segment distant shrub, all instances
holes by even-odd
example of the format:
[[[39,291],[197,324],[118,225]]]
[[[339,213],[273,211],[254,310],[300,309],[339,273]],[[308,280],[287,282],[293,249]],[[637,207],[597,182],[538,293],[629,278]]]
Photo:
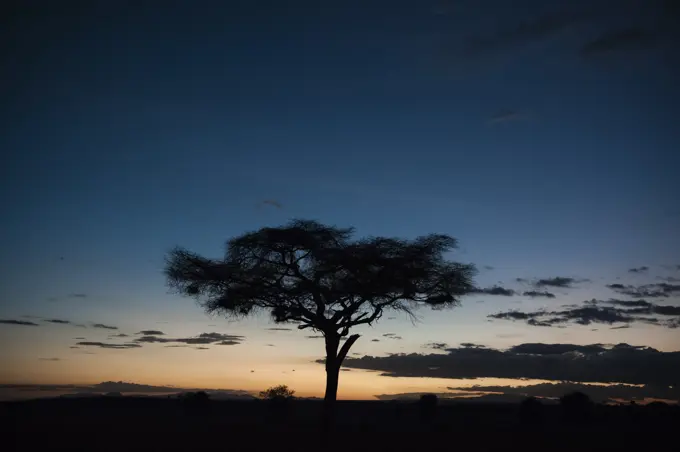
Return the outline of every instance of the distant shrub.
[[[433,419],[436,415],[437,409],[438,399],[437,395],[433,394],[422,394],[418,402],[420,413],[421,419],[429,421]]]
[[[193,415],[203,415],[208,413],[211,407],[210,403],[210,396],[204,391],[199,391],[195,392],[187,392],[180,395],[179,397],[187,413]]]
[[[567,394],[560,398],[560,404],[562,409],[562,413],[565,419],[571,422],[577,422],[581,423],[586,422],[591,418],[593,410],[593,403],[587,394],[580,392],[574,392]]]
[[[534,424],[542,422],[543,418],[543,414],[544,408],[543,403],[538,399],[534,397],[529,397],[520,403],[520,409],[519,414],[521,422],[527,424]]]
[[[260,398],[267,400],[280,399],[286,399],[294,397],[295,391],[291,389],[286,385],[277,385],[269,388],[259,393]]]

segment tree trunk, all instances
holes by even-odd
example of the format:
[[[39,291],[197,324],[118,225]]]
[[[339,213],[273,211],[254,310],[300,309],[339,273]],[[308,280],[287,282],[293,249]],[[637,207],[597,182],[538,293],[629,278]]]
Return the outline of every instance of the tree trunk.
[[[345,342],[340,350],[338,351],[340,341],[340,337],[336,334],[325,334],[326,350],[326,389],[324,399],[324,415],[323,415],[325,427],[331,426],[334,420],[335,410],[339,380],[339,375],[340,367],[353,343],[361,336],[357,334],[350,336]]]

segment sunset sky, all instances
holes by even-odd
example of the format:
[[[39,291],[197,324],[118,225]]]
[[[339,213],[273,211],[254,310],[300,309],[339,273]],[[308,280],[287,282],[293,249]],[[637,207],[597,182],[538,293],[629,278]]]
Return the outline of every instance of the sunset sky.
[[[290,325],[275,325],[265,316],[234,322],[209,317],[192,301],[170,293],[162,273],[165,254],[177,244],[210,257],[221,257],[227,239],[245,232],[303,217],[357,230],[357,235],[413,237],[433,232],[451,234],[461,245],[450,259],[477,264],[479,293],[465,297],[461,307],[448,311],[420,311],[416,325],[403,315],[387,314],[377,326],[363,328],[340,380],[339,398],[447,391],[453,388],[561,381],[637,383],[669,388],[680,383],[680,182],[678,9],[674,1],[419,0],[277,1],[198,1],[35,2],[39,7],[17,7],[2,19],[2,176],[0,184],[4,210],[0,231],[0,389],[9,384],[89,385],[113,379],[149,385],[258,391],[274,384],[288,384],[304,397],[324,395],[323,341]],[[560,363],[543,379],[528,365],[506,373],[503,359],[515,354],[537,360],[555,358],[542,344],[573,344],[558,351]],[[139,342],[142,331],[158,331],[173,342]],[[569,373],[588,357],[602,373]],[[655,348],[610,347],[619,343]],[[650,370],[629,376],[632,367]],[[593,350],[573,346],[604,344]]]

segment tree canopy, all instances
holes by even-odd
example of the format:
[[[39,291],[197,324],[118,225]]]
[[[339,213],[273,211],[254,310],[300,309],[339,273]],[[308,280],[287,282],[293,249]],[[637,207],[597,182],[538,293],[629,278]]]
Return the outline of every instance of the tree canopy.
[[[455,239],[445,234],[430,234],[410,240],[384,237],[351,238],[355,229],[330,226],[311,220],[294,220],[282,227],[266,227],[229,239],[224,257],[217,259],[207,258],[179,247],[168,253],[165,271],[169,284],[181,294],[195,297],[208,312],[238,318],[266,310],[277,323],[296,323],[300,329],[308,328],[321,332],[326,340],[326,371],[335,374],[335,382],[327,382],[327,399],[336,397],[338,370],[348,351],[359,335],[349,337],[338,352],[341,339],[348,336],[351,328],[364,324],[372,325],[388,310],[399,311],[414,317],[415,309],[421,305],[441,308],[457,305],[461,296],[473,290],[474,265],[447,261],[444,254],[458,247]]]

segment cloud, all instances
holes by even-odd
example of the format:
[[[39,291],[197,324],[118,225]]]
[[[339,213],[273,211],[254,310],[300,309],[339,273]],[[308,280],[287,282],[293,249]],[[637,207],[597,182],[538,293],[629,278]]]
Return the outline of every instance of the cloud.
[[[628,272],[633,273],[644,273],[648,271],[649,269],[649,267],[645,266],[640,266],[642,267],[630,268],[628,271]]]
[[[76,345],[83,346],[104,348],[111,349],[123,349],[138,348],[142,346],[135,343],[130,343],[116,344],[99,342],[85,341],[77,342]]]
[[[86,338],[84,337],[78,337],[74,338],[74,340],[86,340]]]
[[[165,333],[161,331],[157,330],[143,330],[135,334],[148,336],[153,335],[164,335]]]
[[[263,200],[260,204],[262,206],[269,206],[274,207],[278,209],[282,209],[282,205],[279,201],[272,199],[265,199],[267,200]]]
[[[680,378],[680,352],[662,352],[652,348],[625,344],[610,345],[606,344],[576,345],[570,344],[520,344],[507,350],[476,347],[463,347],[447,349],[447,353],[417,354],[395,354],[379,357],[375,356],[347,357],[343,365],[349,368],[379,371],[385,376],[400,377],[421,377],[463,379],[482,378],[535,379],[589,383],[598,382],[661,385],[676,385]]]
[[[474,37],[466,41],[460,53],[463,58],[472,59],[498,54],[531,43],[544,40],[558,33],[587,18],[587,14],[576,11],[560,11],[533,18],[499,30],[492,34]]]
[[[34,322],[21,320],[7,319],[0,319],[0,324],[18,325],[23,326],[38,326],[40,325]]]
[[[212,332],[214,333],[202,333],[196,337],[184,338],[174,338],[160,337],[157,335],[146,335],[135,339],[135,342],[142,343],[180,343],[192,345],[206,345],[210,344],[223,345],[237,345],[241,343],[244,338],[243,336],[231,335]]]
[[[124,333],[119,333],[121,334],[117,334],[109,336],[109,337],[114,338],[119,337],[117,338],[129,337],[129,335]],[[77,337],[76,339],[78,339]]]
[[[476,294],[480,294],[500,296],[512,296],[516,294],[514,290],[501,287],[497,285],[492,287],[486,288],[475,288],[469,293]]]
[[[87,294],[83,293],[74,293],[67,295],[71,298],[87,298],[88,296]]]
[[[116,330],[119,328],[115,326],[111,326],[99,323],[97,323],[92,325],[93,328],[105,329]]]
[[[526,114],[516,110],[504,109],[497,112],[497,113],[490,117],[489,122],[491,124],[496,124],[503,123],[525,119],[528,118]]]
[[[494,270],[494,267],[489,265],[484,265],[483,268],[484,269],[489,271]]]
[[[650,47],[653,43],[653,35],[649,32],[640,28],[628,28],[614,31],[609,31],[590,41],[583,45],[580,52],[584,58],[597,58],[609,55],[615,53],[623,53]]]
[[[380,342],[380,340],[378,339],[372,339],[371,342]]]
[[[292,329],[290,328],[276,327],[272,327],[274,328],[267,328],[268,331],[292,331]]]
[[[661,283],[645,284],[637,286],[616,283],[606,285],[606,287],[620,294],[630,296],[636,298],[665,298],[680,294],[680,285],[678,284]]]
[[[72,323],[68,320],[56,319],[46,319],[42,321],[56,324],[70,324]]]
[[[304,337],[308,339],[322,339],[325,337],[322,335],[308,335]]]
[[[49,361],[54,362],[59,361],[62,359],[54,357],[56,358],[39,358],[40,361]]]
[[[527,291],[523,292],[523,295],[526,296],[534,298],[540,297],[549,298],[555,298],[555,294],[545,291],[535,291],[531,290],[533,291]]]
[[[68,348],[73,349],[78,349],[81,347],[75,346],[71,346]]]
[[[680,386],[654,386],[650,385],[638,386],[632,386],[627,384],[603,385],[596,385],[580,383],[561,382],[559,383],[545,383],[523,386],[483,386],[477,385],[470,387],[447,387],[451,390],[478,393],[493,393],[507,395],[516,395],[524,397],[557,398],[569,393],[580,392],[587,394],[594,401],[600,403],[605,402],[611,399],[642,400],[646,398],[652,398],[674,400],[680,399]]]
[[[9,390],[17,393],[32,394],[43,392],[60,392],[64,394],[89,393],[90,394],[104,394],[112,392],[140,394],[172,394],[188,392],[205,391],[215,399],[242,398],[253,398],[250,392],[244,390],[197,388],[189,388],[170,386],[158,386],[119,381],[107,381],[101,383],[90,385],[62,384],[64,385],[52,384],[0,384],[0,390]]]
[[[490,319],[511,320],[521,320],[532,326],[539,326],[548,327],[561,324],[574,323],[582,325],[589,325],[593,323],[611,324],[620,323],[640,323],[673,328],[680,328],[680,306],[658,305],[642,300],[621,300],[611,299],[606,301],[593,299],[586,301],[581,305],[564,305],[561,310],[539,310],[531,312],[507,311],[489,315]]]
[[[537,287],[546,287],[571,288],[574,283],[576,282],[576,278],[566,277],[553,277],[549,278],[538,279],[534,284]]]
[[[424,345],[423,344],[423,348],[428,348],[438,350],[443,350],[447,348],[448,344],[441,342],[430,342]]]
[[[211,349],[209,347],[205,347],[199,346],[200,347],[195,347],[195,349],[200,350],[207,350]]]

